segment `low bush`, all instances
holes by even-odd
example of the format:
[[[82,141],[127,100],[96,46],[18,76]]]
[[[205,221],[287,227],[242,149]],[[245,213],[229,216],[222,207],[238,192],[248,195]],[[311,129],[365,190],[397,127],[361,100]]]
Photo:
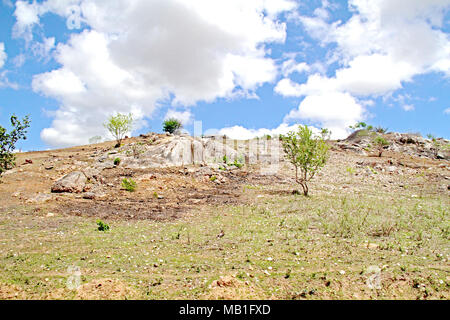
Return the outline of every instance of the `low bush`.
[[[99,231],[108,231],[110,229],[109,225],[100,220],[97,220],[98,230]]]
[[[172,118],[165,120],[163,123],[163,131],[171,134],[175,133],[181,129],[183,127],[181,122],[178,120],[174,118]]]
[[[134,192],[136,189],[137,185],[135,181],[130,178],[131,179],[126,179],[125,177],[122,182],[122,186],[126,191],[130,192]]]

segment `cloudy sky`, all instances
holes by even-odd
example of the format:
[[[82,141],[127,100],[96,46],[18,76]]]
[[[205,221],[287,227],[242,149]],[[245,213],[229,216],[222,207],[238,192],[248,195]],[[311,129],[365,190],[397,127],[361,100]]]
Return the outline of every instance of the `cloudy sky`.
[[[31,114],[32,122],[29,140],[20,144],[25,151],[86,144],[92,136],[107,136],[102,124],[111,114],[132,112],[136,121],[136,134],[150,131],[161,132],[163,119],[174,116],[183,121],[186,129],[192,133],[194,121],[201,121],[205,133],[219,132],[234,138],[248,138],[267,133],[283,133],[300,124],[329,128],[336,139],[348,135],[348,126],[360,121],[389,128],[393,131],[429,133],[450,139],[450,0],[319,0],[313,1],[267,0],[68,0],[23,1],[0,0],[0,125],[7,126],[11,113],[21,116]]]

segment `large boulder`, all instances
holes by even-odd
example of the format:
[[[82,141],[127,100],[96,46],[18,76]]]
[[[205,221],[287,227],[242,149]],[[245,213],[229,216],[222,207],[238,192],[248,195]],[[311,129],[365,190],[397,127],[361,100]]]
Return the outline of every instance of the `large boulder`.
[[[202,154],[203,161],[207,163],[215,163],[219,162],[219,163],[223,162],[224,155],[228,160],[232,162],[239,157],[238,152],[232,147],[228,145],[223,141],[211,139],[205,139],[198,150],[200,150]]]
[[[225,144],[220,141],[216,141],[212,139],[193,138],[189,136],[172,136],[160,140],[158,144],[141,146],[141,152],[138,157],[128,156],[122,156],[122,161],[121,166],[128,168],[140,168],[161,167],[180,166],[196,164],[205,164],[222,162],[225,155],[229,161],[233,161],[239,157],[238,152],[232,147]],[[127,150],[124,150],[124,154],[127,155]]]
[[[74,172],[70,173],[55,182],[51,189],[52,193],[82,193],[86,185],[87,178],[84,173],[79,171]]]

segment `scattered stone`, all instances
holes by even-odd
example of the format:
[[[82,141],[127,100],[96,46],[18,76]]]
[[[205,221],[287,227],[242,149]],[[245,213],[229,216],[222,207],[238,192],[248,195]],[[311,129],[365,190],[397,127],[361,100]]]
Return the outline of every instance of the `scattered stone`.
[[[381,269],[377,266],[369,266],[364,272],[364,273],[367,277],[366,284],[370,289],[381,289]]]
[[[414,157],[418,157],[434,159],[450,159],[450,152],[441,150],[437,153],[432,142],[418,135],[412,134],[389,133],[382,135],[390,144],[383,149],[390,151],[406,154]],[[337,142],[337,146],[343,150],[350,150],[362,155],[364,151],[371,149],[373,136],[381,134],[370,132],[370,133],[365,130],[358,130],[351,134],[347,139]],[[444,145],[450,143],[450,141],[443,139],[437,139]]]
[[[93,192],[88,192],[83,195],[83,199],[94,200],[96,198],[96,194]]]
[[[85,187],[87,178],[85,174],[79,171],[74,172],[70,173],[55,182],[51,189],[52,193],[81,193]]]
[[[83,170],[82,171],[86,177],[88,179],[92,179],[97,180],[101,177],[100,176],[101,171],[97,168],[91,167],[89,167]]]
[[[32,197],[27,200],[26,199],[26,203],[43,203],[51,200],[53,195],[40,193]]]
[[[379,245],[375,243],[368,243],[367,248],[370,249],[378,249],[379,247]]]
[[[386,168],[386,171],[392,173],[396,172],[397,171],[397,167],[393,166],[390,166]]]
[[[440,160],[447,159],[447,158],[444,154],[443,152],[438,152],[436,156],[437,159],[442,159]]]

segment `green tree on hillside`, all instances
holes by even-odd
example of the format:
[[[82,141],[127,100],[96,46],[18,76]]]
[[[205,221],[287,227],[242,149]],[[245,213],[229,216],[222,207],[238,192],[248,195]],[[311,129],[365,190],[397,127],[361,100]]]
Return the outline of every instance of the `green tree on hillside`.
[[[183,127],[181,122],[178,120],[174,118],[172,118],[165,120],[163,123],[163,128],[164,132],[167,132],[172,134],[176,132]]]
[[[116,140],[116,148],[120,146],[125,135],[133,129],[133,118],[131,113],[127,115],[118,113],[117,115],[110,117],[106,123],[104,123],[105,128],[111,133]]]
[[[389,145],[389,143],[384,137],[380,136],[375,136],[372,141],[375,147],[377,148],[378,152],[378,156],[381,157],[384,150],[384,147]]]
[[[26,134],[30,124],[29,116],[27,116],[20,121],[15,115],[12,115],[10,121],[13,129],[8,133],[6,129],[0,126],[0,175],[5,171],[12,168],[15,164],[15,158],[14,151],[16,147],[16,143],[20,140],[26,140]]]
[[[304,195],[307,196],[309,192],[308,183],[323,166],[325,165],[328,158],[328,153],[329,147],[322,136],[314,136],[312,131],[306,126],[302,126],[300,125],[297,132],[293,131],[290,132],[286,135],[281,135],[282,146],[287,160],[293,164],[295,168],[295,178],[297,183],[301,185]]]

